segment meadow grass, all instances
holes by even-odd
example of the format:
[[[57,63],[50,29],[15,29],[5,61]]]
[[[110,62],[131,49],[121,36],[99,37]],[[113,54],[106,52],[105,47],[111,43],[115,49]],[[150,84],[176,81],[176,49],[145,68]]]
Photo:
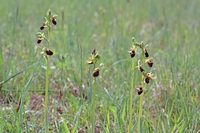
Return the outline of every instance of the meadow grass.
[[[154,65],[151,71],[155,74],[156,78],[148,87],[144,95],[143,108],[143,112],[141,117],[140,132],[199,132],[200,128],[200,58],[200,41],[199,36],[200,26],[199,21],[200,7],[200,2],[196,0],[168,1],[151,0],[147,1],[111,0],[98,0],[50,1],[27,1],[23,0],[11,1],[1,0],[0,5],[0,44],[1,48],[0,59],[0,80],[1,84],[0,89],[0,132],[44,132],[44,110],[45,74],[45,60],[39,53],[36,34],[47,10],[50,9],[58,15],[57,20],[57,26],[53,28],[51,36],[51,48],[54,53],[50,61],[49,80],[49,132],[87,132],[91,126],[90,115],[90,105],[92,101],[92,91],[93,79],[92,74],[93,68],[88,66],[87,61],[90,54],[95,49],[100,53],[101,57],[99,62],[100,74],[96,81],[96,97],[95,101],[96,105],[95,119],[96,123],[96,132],[119,132],[124,133],[128,131],[130,106],[129,100],[130,96],[131,73],[132,61],[128,52],[132,42],[131,38],[134,36],[137,40],[149,45],[149,49],[150,56],[154,58]],[[133,119],[132,132],[137,132],[137,125],[140,100],[136,88],[140,79],[140,73],[135,71],[134,82],[134,87],[132,109],[132,117]]]

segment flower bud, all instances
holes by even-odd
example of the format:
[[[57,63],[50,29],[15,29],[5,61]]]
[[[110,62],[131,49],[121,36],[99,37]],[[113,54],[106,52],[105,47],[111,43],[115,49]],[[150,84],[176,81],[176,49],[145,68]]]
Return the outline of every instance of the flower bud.
[[[100,58],[99,54],[97,53],[96,52],[95,59],[97,60],[101,59]]]
[[[132,41],[135,42],[135,38],[133,37],[132,36]]]
[[[96,55],[96,50],[95,48],[92,52],[93,55]]]
[[[63,56],[62,54],[61,59],[64,60],[65,58],[64,54]]]

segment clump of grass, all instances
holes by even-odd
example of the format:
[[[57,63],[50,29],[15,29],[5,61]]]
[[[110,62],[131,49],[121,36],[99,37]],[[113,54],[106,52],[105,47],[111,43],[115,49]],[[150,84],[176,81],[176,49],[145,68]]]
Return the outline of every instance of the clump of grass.
[[[49,62],[50,58],[49,57],[53,55],[53,51],[50,49],[50,45],[51,39],[50,41],[51,34],[51,30],[53,25],[57,25],[56,16],[58,15],[52,15],[50,8],[47,12],[46,16],[45,17],[45,22],[43,22],[41,27],[40,28],[41,32],[42,31],[46,29],[47,35],[46,37],[45,34],[46,33],[40,32],[37,33],[38,37],[37,43],[40,44],[41,44],[43,40],[45,40],[47,41],[47,45],[42,47],[43,46],[39,46],[39,47],[41,50],[41,55],[42,53],[46,61],[46,73],[45,90],[45,98],[44,115],[44,121],[45,133],[49,132],[48,131],[48,103],[49,93],[48,95],[49,89]]]
[[[91,111],[91,115],[90,116],[92,125],[91,132],[95,133],[93,132],[95,132],[96,123],[95,125],[96,121],[95,117],[96,103],[96,96],[97,92],[96,91],[97,87],[97,83],[96,79],[99,75],[100,70],[97,66],[96,68],[97,64],[97,62],[100,58],[99,54],[97,53],[95,49],[94,49],[92,53],[90,59],[89,57],[89,61],[87,61],[88,64],[93,65],[93,71],[92,75],[94,79],[92,93]]]
[[[147,64],[150,69],[153,65],[153,58],[151,58],[150,59],[149,54],[147,49],[148,45],[144,45],[144,43],[142,42],[140,43],[136,42],[135,38],[133,36],[132,40],[133,40],[132,48],[131,46],[130,51],[128,51],[132,59],[132,66],[131,73],[132,71],[131,77],[132,75],[131,84],[130,92],[129,111],[129,120],[128,133],[131,133],[133,123],[132,118],[132,106],[133,98],[134,80],[134,72],[137,68],[141,73],[141,80],[139,85],[137,89],[138,95],[140,96],[139,107],[139,111],[137,125],[137,132],[140,132],[140,127],[141,127],[140,123],[142,114],[143,107],[144,93],[146,86],[149,82],[153,80],[154,76],[152,73],[148,72],[147,73],[144,65]],[[141,52],[138,54],[142,54],[141,55],[140,59],[138,59],[138,64],[135,68],[134,64],[135,65],[134,57],[135,57],[138,50],[138,48],[139,48]]]

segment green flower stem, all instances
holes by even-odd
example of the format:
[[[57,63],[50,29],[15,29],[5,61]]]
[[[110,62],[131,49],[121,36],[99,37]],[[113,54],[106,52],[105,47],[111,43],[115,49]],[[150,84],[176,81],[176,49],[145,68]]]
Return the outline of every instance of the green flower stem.
[[[45,93],[45,101],[44,114],[45,112],[44,121],[45,129],[45,133],[48,133],[48,103],[49,93],[48,95],[49,87],[49,59],[47,55],[46,57],[46,78]],[[47,32],[48,38],[48,42],[47,40],[48,44],[48,48],[50,45],[50,29],[51,29],[49,25],[48,28]]]
[[[132,77],[131,82],[130,96],[129,107],[129,120],[128,133],[131,133],[132,125],[133,125],[132,118],[132,112],[133,108],[132,107],[133,99],[133,95],[134,81],[134,67],[135,69],[134,62],[134,57],[132,60],[132,66],[131,73],[132,71],[131,79]]]
[[[47,43],[48,41],[48,48],[50,45],[50,31],[51,29],[49,25],[48,28],[47,32],[48,38]]]
[[[140,133],[140,122],[142,114],[143,108],[143,104],[142,106],[143,102],[144,93],[143,92],[140,96],[139,110],[138,119],[137,128],[137,132]]]
[[[95,133],[95,108],[96,102],[95,104],[96,100],[96,84],[97,86],[96,82],[96,78],[94,77],[93,91],[91,92],[93,92],[92,97],[93,98],[92,101],[92,113],[91,117],[92,127],[92,133]],[[94,65],[94,70],[95,68],[95,63]]]
[[[91,114],[92,119],[91,117],[92,123],[92,133],[95,133],[95,125],[96,127],[95,122],[95,113],[96,107],[95,109],[96,102],[95,104],[96,100],[96,78],[94,78],[93,92],[93,96],[92,105],[92,116]]]
[[[47,56],[46,61],[46,78],[45,93],[45,111],[44,109],[45,113],[44,111],[45,114],[44,119],[45,129],[45,133],[48,133],[48,99],[49,95],[48,94],[49,80],[49,60]]]

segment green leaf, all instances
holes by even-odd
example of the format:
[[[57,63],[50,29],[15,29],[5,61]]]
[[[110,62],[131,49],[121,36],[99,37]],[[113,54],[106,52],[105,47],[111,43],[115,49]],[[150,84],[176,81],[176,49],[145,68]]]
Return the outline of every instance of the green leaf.
[[[70,131],[66,123],[64,121],[63,124],[62,124],[65,131],[63,132],[70,133]]]

